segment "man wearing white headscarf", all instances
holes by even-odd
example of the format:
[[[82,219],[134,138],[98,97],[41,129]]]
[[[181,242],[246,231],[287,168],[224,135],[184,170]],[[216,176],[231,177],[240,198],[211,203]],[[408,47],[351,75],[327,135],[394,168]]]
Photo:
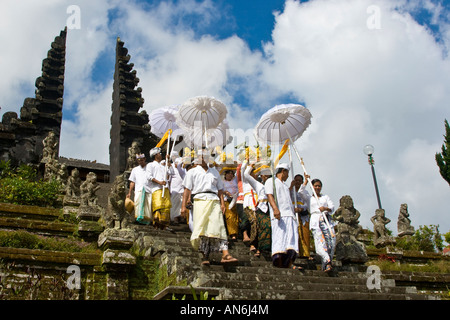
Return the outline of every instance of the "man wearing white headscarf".
[[[287,163],[279,163],[276,168],[276,176],[268,179],[265,183],[265,191],[268,198],[271,218],[272,236],[272,257],[273,265],[277,267],[287,268],[292,267],[295,269],[300,268],[292,265],[299,253],[298,244],[299,237],[298,232],[298,223],[294,211],[294,207],[291,200],[289,187],[284,182],[288,179],[290,167]]]
[[[223,182],[218,171],[208,166],[209,153],[203,150],[198,152],[199,158],[199,164],[194,168],[188,171],[183,182],[184,190],[181,212],[182,216],[186,217],[187,213],[187,205],[192,194],[193,198],[193,220],[194,224],[191,239],[191,243],[194,249],[198,249],[203,255],[202,265],[209,265],[209,255],[213,252],[222,252],[222,263],[234,263],[238,261],[230,255],[228,249],[228,239],[223,215],[225,211],[225,205],[223,195]]]
[[[173,175],[173,169],[168,162],[168,169],[166,173],[166,166],[161,164],[162,161],[161,148],[154,148],[150,150],[150,158],[152,161],[147,166],[147,179],[151,182],[152,197],[153,226],[163,229],[170,225],[170,215],[171,203],[168,179],[168,175]]]

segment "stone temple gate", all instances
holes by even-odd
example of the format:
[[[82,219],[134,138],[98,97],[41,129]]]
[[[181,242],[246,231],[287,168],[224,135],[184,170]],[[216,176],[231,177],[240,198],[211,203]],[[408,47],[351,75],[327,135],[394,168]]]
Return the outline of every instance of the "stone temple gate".
[[[39,165],[43,157],[43,142],[49,133],[53,131],[57,146],[57,155],[59,158],[59,146],[63,109],[63,107],[67,27],[53,41],[47,55],[42,64],[42,75],[37,78],[35,83],[36,89],[34,98],[26,98],[20,110],[20,116],[15,112],[5,112],[0,123],[0,160],[10,161],[12,165],[28,164]],[[83,160],[67,159],[61,159],[65,162],[70,161],[72,166],[85,168],[90,171],[99,171],[104,180],[112,180],[127,169],[128,150],[134,142],[142,152],[147,152],[160,140],[150,132],[149,117],[145,110],[140,111],[143,107],[142,89],[138,87],[139,79],[136,75],[136,70],[133,70],[134,64],[130,62],[130,56],[122,41],[118,38],[116,44],[116,56],[113,91],[112,96],[110,142],[109,150],[110,156],[110,166],[100,164],[90,163]]]

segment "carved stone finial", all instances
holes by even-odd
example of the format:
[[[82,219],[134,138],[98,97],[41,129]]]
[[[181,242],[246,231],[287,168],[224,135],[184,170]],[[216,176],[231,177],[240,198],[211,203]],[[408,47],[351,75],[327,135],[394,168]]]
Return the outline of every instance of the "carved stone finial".
[[[415,232],[415,230],[413,226],[411,226],[411,221],[409,218],[408,207],[406,203],[401,205],[397,224],[398,236],[401,237],[409,235],[413,235]]]
[[[385,209],[377,209],[374,216],[371,219],[371,221],[374,225],[374,236],[373,241],[374,245],[378,248],[387,246],[395,244],[396,242],[394,238],[388,234],[386,227],[387,224],[391,222],[390,218],[385,217]]]
[[[333,215],[334,220],[339,222],[336,227],[336,259],[343,262],[360,263],[365,263],[368,259],[364,244],[357,240],[357,236],[361,232],[362,228],[359,224],[359,219],[360,215],[359,211],[355,209],[352,198],[347,194],[340,199],[340,206]]]

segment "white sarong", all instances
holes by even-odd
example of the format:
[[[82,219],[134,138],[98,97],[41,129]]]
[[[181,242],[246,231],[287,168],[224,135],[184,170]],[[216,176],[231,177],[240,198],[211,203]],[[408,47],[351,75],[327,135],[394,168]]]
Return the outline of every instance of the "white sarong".
[[[173,222],[174,218],[181,216],[182,195],[184,194],[176,192],[172,191],[170,197],[171,195],[171,201],[172,205],[170,213],[170,218]]]
[[[153,219],[152,210],[151,212],[152,193],[146,192],[144,188],[143,188],[139,190],[135,190],[134,202],[135,204],[135,217],[138,222],[144,224],[149,224]]]
[[[190,240],[194,249],[199,249],[200,237],[214,238],[227,241],[227,234],[221,209],[219,200],[205,200],[195,199],[193,206],[193,224],[194,222],[193,231]]]
[[[284,216],[280,220],[276,219],[271,219],[272,233],[272,256],[276,254],[287,253],[288,250],[293,250],[299,254],[298,239],[298,224],[297,220],[293,217],[289,216]]]

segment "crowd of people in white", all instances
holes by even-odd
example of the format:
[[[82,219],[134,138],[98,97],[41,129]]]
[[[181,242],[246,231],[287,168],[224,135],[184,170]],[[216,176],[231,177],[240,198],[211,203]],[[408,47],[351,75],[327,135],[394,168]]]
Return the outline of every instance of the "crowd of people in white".
[[[192,233],[190,240],[194,249],[198,249],[203,255],[202,265],[210,265],[209,255],[213,252],[222,252],[222,263],[226,264],[239,262],[228,250],[229,241],[242,241],[247,244],[254,255],[259,256],[264,252],[270,253],[275,267],[302,269],[293,263],[297,257],[311,258],[310,248],[312,235],[316,254],[321,257],[323,270],[329,273],[336,245],[334,227],[331,216],[335,208],[331,198],[321,193],[322,183],[319,179],[309,181],[309,176],[296,175],[288,186],[290,165],[286,163],[278,163],[275,168],[245,161],[227,166],[217,166],[207,150],[200,150],[193,162],[185,160],[174,150],[163,159],[161,148],[152,148],[148,163],[145,154],[136,154],[138,165],[132,169],[129,179],[130,186],[127,198],[134,200],[134,213],[137,223],[148,224],[160,229],[170,228],[171,223],[187,223]],[[308,182],[312,183],[315,194],[311,195],[306,189]]]

